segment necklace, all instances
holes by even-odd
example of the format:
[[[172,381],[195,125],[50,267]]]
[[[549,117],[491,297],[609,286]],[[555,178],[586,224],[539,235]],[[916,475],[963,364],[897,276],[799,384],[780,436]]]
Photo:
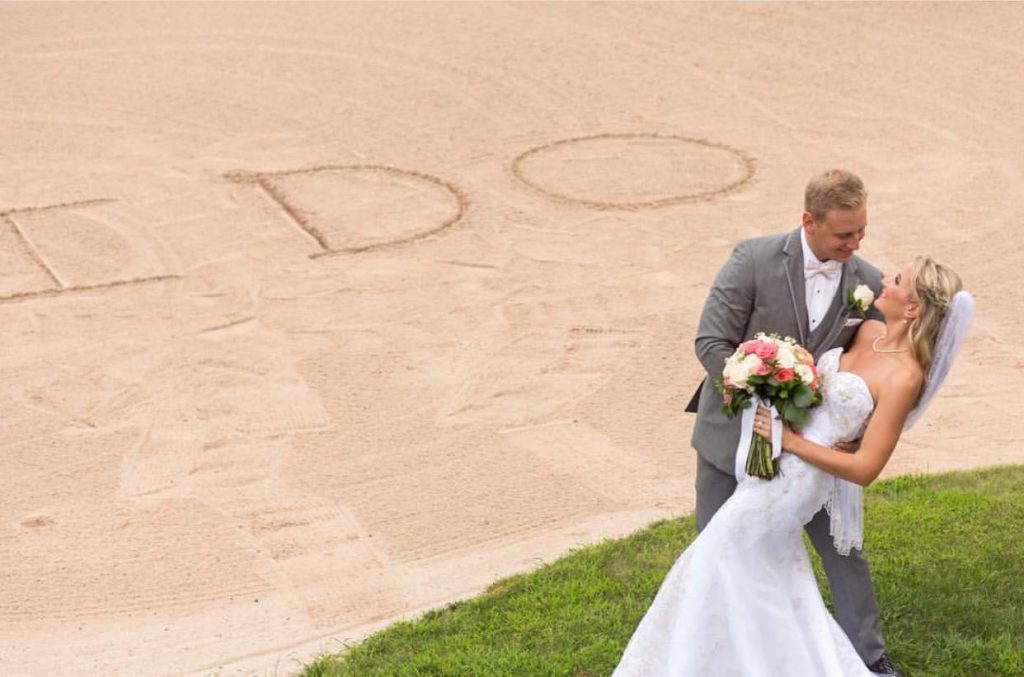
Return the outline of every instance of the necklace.
[[[879,349],[876,344],[883,338],[885,338],[885,335],[880,335],[874,339],[871,346],[873,351],[877,353],[899,353],[908,352],[909,349],[899,349],[895,350],[891,349]]]

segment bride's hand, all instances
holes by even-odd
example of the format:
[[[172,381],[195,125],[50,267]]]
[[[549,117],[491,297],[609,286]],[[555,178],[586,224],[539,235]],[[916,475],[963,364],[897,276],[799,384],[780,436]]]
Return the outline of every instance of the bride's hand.
[[[754,419],[754,433],[770,441],[772,440],[772,417],[771,410],[763,407],[759,407]],[[799,433],[786,422],[780,421],[779,423],[782,427],[782,447],[784,451],[791,451],[795,442],[802,439]]]
[[[768,440],[772,440],[772,419],[771,410],[764,407],[759,406],[754,421],[754,433]]]

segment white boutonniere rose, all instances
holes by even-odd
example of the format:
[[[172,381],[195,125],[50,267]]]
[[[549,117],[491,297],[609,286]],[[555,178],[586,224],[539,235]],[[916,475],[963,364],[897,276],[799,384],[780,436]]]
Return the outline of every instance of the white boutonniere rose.
[[[867,285],[861,284],[854,289],[848,291],[846,307],[848,311],[856,312],[863,318],[870,307],[874,299],[874,294]]]

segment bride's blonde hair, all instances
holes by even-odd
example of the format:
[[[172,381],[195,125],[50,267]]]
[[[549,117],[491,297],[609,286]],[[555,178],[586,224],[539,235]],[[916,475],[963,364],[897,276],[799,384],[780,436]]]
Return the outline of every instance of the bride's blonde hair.
[[[913,300],[919,304],[919,313],[910,323],[909,332],[911,351],[926,372],[931,364],[935,342],[943,319],[953,296],[962,289],[962,281],[957,273],[927,256],[919,256],[914,261],[911,274],[911,286],[914,296]]]

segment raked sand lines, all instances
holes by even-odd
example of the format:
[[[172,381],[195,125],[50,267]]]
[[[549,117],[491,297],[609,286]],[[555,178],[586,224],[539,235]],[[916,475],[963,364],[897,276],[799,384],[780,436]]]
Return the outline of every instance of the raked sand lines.
[[[581,422],[569,420],[501,431],[508,442],[550,465],[556,471],[571,477],[595,492],[615,503],[632,496],[668,490],[678,483],[678,478],[666,475],[665,471],[642,456],[635,454],[615,443],[606,435]]]
[[[255,557],[260,578],[275,589],[289,590],[305,607],[305,615],[313,625],[354,623],[367,616],[367,605],[394,598],[387,608],[402,609],[401,591],[386,574],[388,560],[352,513],[334,500],[294,490],[282,479],[281,468],[297,438],[306,433],[329,430],[331,421],[319,396],[306,385],[293,366],[298,357],[281,348],[281,335],[255,319],[245,318],[183,337],[189,360],[169,360],[154,367],[145,397],[159,400],[138,440],[122,458],[116,496],[119,504],[143,511],[163,510],[167,505],[193,505],[220,516],[242,548],[225,554],[221,565],[230,571]],[[221,586],[207,594],[229,600],[250,589]],[[172,590],[164,601],[146,600],[148,604],[171,606],[187,601]]]
[[[604,327],[577,325],[567,328],[553,328],[546,331],[523,332],[502,344],[470,372],[444,407],[451,421],[490,421],[502,424],[528,419],[539,420],[598,389],[614,371],[624,358],[643,344],[647,334],[641,327]],[[557,350],[551,350],[552,343],[561,343]]]
[[[123,460],[119,492],[120,502],[156,510],[167,504],[196,503],[220,515],[238,530],[235,535],[250,553],[259,553],[264,563],[261,576],[278,588],[290,589],[307,605],[306,611],[313,624],[354,623],[365,616],[368,602],[381,603],[394,596],[393,609],[402,608],[401,594],[386,574],[387,559],[352,513],[332,500],[295,492],[281,480],[280,466],[291,445],[288,436],[225,433],[224,425],[183,423],[155,426]],[[227,586],[220,591],[225,599],[242,593]],[[185,602],[172,596],[160,604],[173,605]],[[226,557],[222,564],[230,570],[239,564]],[[357,578],[359,593],[353,595],[351,588]],[[272,415],[267,424],[273,427]]]

